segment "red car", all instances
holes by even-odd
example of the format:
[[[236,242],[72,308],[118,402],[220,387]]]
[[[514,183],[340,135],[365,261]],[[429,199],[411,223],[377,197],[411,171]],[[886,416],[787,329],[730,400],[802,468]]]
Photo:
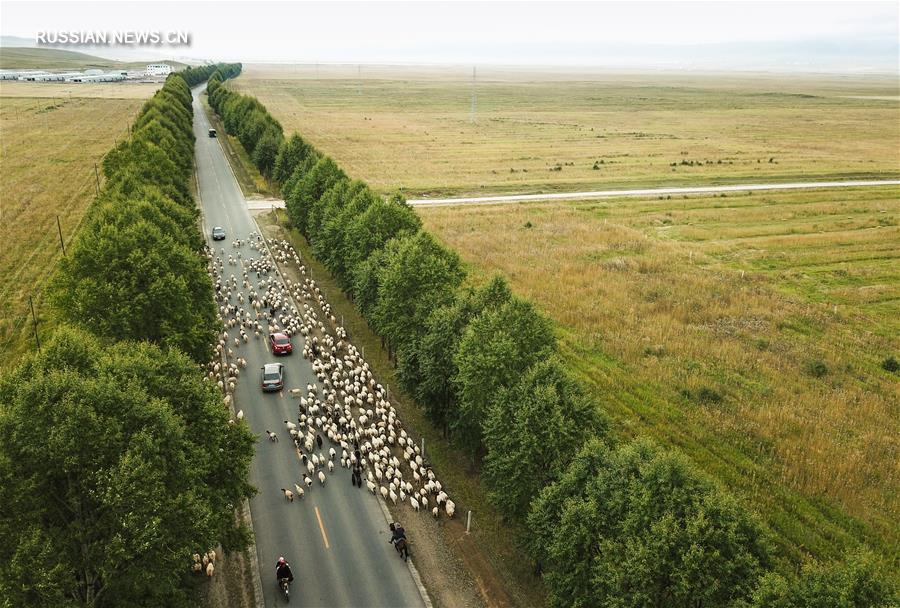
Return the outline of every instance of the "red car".
[[[291,354],[293,348],[290,339],[286,334],[279,332],[270,335],[270,343],[273,354]]]

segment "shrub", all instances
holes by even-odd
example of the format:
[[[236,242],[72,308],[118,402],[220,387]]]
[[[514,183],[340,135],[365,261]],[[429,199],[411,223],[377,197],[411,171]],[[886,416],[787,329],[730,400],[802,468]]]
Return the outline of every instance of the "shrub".
[[[900,364],[894,356],[889,356],[882,361],[881,366],[883,369],[889,372],[894,373],[900,370]]]

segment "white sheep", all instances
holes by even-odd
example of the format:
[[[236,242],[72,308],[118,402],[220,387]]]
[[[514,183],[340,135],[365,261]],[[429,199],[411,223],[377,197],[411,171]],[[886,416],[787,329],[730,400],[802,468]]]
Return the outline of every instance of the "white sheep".
[[[294,494],[291,490],[283,488],[281,488],[281,492],[282,491],[284,496],[289,502],[293,502]]]

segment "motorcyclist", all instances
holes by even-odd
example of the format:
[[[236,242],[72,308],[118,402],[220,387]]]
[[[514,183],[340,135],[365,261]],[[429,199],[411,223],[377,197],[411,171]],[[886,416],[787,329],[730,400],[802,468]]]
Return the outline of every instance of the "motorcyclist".
[[[284,579],[287,579],[289,583],[292,583],[294,579],[290,566],[283,556],[281,558],[280,556],[276,565],[276,576],[279,582]]]

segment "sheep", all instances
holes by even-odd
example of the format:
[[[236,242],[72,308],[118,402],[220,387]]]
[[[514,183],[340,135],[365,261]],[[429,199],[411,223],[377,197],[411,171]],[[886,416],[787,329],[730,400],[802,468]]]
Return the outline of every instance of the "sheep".
[[[455,504],[452,500],[448,499],[446,500],[445,509],[447,514],[449,518],[453,518],[455,511]]]
[[[304,476],[304,482],[307,486],[308,488],[312,486],[312,480],[309,476],[305,475]]]
[[[326,480],[326,476],[325,476],[324,472],[320,471],[318,473],[318,478],[320,482],[321,485],[324,485]]]
[[[216,557],[216,553],[213,549],[208,552],[209,560],[211,563],[215,563]]]
[[[294,494],[291,490],[283,488],[281,488],[281,492],[282,491],[284,496],[289,502],[293,502]]]
[[[287,420],[284,421],[284,422],[286,426],[289,430],[296,430],[297,426],[296,424]]]
[[[376,486],[372,481],[368,480],[366,482],[368,490],[374,494],[376,493]]]
[[[299,499],[302,499],[305,493],[303,489],[300,485],[295,483],[294,486],[297,495]]]
[[[383,499],[387,500],[389,493],[388,489],[384,486],[380,486],[380,492],[382,496]]]
[[[215,567],[214,569],[214,565],[211,561],[206,567],[206,576],[208,577],[212,577],[214,573]]]
[[[329,472],[333,472],[335,466],[333,461],[329,460],[327,463],[327,465]]]
[[[419,503],[414,496],[410,496],[409,500],[411,505],[413,509],[417,512],[421,509]]]
[[[439,517],[439,507],[435,506],[432,510],[432,514],[435,519],[438,519]]]
[[[266,435],[267,433],[268,439],[272,442],[278,442],[278,438],[276,433],[272,432],[273,431],[266,430]]]
[[[239,410],[236,417],[237,417],[237,420],[243,420],[244,416],[244,414],[243,410]]]

